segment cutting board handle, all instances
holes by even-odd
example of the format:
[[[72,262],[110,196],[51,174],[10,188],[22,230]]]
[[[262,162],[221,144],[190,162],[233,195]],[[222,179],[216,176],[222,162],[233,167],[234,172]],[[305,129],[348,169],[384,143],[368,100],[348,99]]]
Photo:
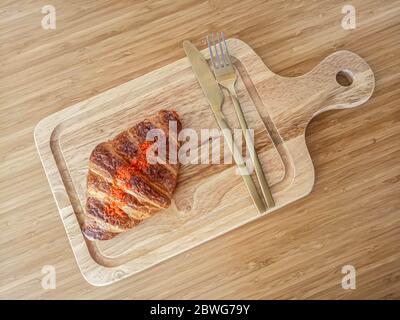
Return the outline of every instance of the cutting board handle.
[[[350,108],[358,106],[368,100],[372,94],[375,86],[374,74],[366,61],[356,54],[349,51],[342,50],[334,53],[327,57],[309,73],[306,76],[310,86],[323,94],[323,103],[320,103],[318,108],[312,109],[311,118],[317,114],[328,110],[337,109]]]
[[[289,140],[294,136],[300,133],[304,134],[307,126],[311,119],[321,112],[334,109],[352,108],[360,105],[368,100],[372,94],[375,86],[375,81],[373,72],[364,59],[349,51],[337,51],[327,57],[311,71],[299,77],[282,77],[267,70],[271,75],[266,82],[264,86],[271,89],[265,91],[264,98],[275,123],[282,136],[283,140]]]

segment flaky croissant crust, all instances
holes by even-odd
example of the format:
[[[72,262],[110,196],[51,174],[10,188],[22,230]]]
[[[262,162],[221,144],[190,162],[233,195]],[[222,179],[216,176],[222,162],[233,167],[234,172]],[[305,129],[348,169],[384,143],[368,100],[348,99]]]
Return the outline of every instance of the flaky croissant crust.
[[[177,182],[178,168],[179,164],[150,164],[146,158],[146,152],[152,143],[146,140],[147,132],[152,129],[161,129],[166,137],[167,144],[176,137],[169,137],[169,121],[177,121],[177,134],[181,129],[181,123],[177,113],[173,111],[162,110],[154,116],[139,123],[118,135],[112,140],[101,143],[95,147],[90,156],[87,180],[87,190],[86,205],[82,230],[86,237],[92,240],[107,240],[132,227],[161,209],[166,208],[170,205],[173,192]]]

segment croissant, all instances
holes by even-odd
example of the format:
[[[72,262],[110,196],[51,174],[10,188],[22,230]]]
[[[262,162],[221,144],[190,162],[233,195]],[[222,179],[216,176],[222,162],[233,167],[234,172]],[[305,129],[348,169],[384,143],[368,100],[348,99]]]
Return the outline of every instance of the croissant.
[[[141,221],[148,218],[158,211],[168,207],[171,202],[172,195],[176,187],[179,164],[161,163],[148,163],[146,156],[147,149],[154,143],[146,140],[147,132],[152,129],[161,129],[166,139],[166,159],[168,160],[169,143],[174,139],[177,146],[176,136],[169,137],[169,121],[176,121],[177,134],[182,127],[178,114],[174,111],[161,110],[156,115],[137,124],[131,128],[119,134],[112,140],[98,144],[91,153],[88,167],[86,204],[82,227],[83,234],[90,240],[108,240],[136,225]]]

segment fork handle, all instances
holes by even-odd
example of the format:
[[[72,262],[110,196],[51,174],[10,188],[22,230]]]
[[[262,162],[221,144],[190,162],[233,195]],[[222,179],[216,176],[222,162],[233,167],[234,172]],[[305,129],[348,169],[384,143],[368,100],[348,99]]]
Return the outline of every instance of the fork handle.
[[[233,141],[230,128],[229,127],[222,112],[215,112],[215,117],[220,128],[224,136],[224,139],[228,146],[238,167],[240,173],[250,194],[252,199],[256,206],[259,212],[262,213],[266,211],[266,207],[264,202],[258,191],[252,178],[247,168],[246,163],[242,156],[241,152],[238,148]]]
[[[263,170],[258,156],[254,146],[253,140],[250,135],[248,131],[248,126],[246,121],[239,101],[236,93],[234,89],[230,88],[228,90],[232,99],[237,116],[245,139],[247,148],[250,154],[250,157],[253,163],[255,170],[257,178],[260,184],[263,196],[266,202],[268,208],[274,207],[275,203],[268,185],[266,177]]]

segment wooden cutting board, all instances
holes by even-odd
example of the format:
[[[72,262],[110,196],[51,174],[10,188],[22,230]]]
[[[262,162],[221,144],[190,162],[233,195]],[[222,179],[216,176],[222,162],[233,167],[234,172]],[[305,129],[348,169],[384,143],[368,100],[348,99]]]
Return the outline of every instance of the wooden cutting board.
[[[305,131],[308,123],[315,115],[326,110],[355,107],[367,101],[374,89],[374,75],[367,63],[357,55],[348,51],[339,51],[327,57],[310,72],[302,76],[293,78],[282,77],[271,72],[249,46],[237,39],[228,39],[228,43],[238,74],[237,90],[249,126],[255,130],[255,143],[276,203],[275,207],[262,214],[258,213],[233,165],[227,164],[199,164],[181,165],[178,182],[171,207],[159,213],[130,230],[109,241],[88,241],[81,233],[79,222],[85,206],[86,177],[89,154],[97,144],[112,137],[161,109],[174,109],[179,113],[184,127],[195,129],[200,136],[200,130],[217,128],[212,112],[204,97],[187,58],[180,60],[58,112],[42,120],[35,129],[35,141],[63,222],[79,267],[86,280],[93,285],[107,285],[143,270],[251,221],[259,218],[308,194],[314,185],[314,169],[305,141]],[[230,99],[226,97],[223,109],[231,128],[239,128]],[[341,85],[342,79],[352,83],[347,86]],[[208,50],[202,50],[203,54],[209,59]]]

